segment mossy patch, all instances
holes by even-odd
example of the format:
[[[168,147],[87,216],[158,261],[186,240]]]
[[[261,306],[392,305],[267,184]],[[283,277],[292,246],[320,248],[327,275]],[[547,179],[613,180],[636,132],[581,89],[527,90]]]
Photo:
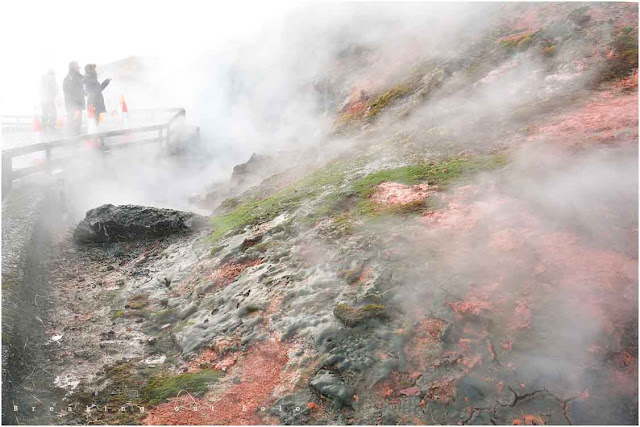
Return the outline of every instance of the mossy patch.
[[[210,251],[210,255],[213,256],[217,255],[220,251],[224,249],[224,246],[214,246]]]
[[[353,183],[352,187],[359,195],[361,199],[368,199],[375,191],[377,186],[384,182],[393,182],[408,185],[414,185],[424,183],[443,189],[455,181],[482,171],[495,169],[506,164],[507,160],[506,156],[501,154],[487,156],[465,157],[458,157],[438,162],[430,162],[379,171],[368,175]]]
[[[2,289],[3,291],[7,291],[15,289],[18,289],[20,284],[20,280],[7,274],[2,274]]]
[[[551,57],[555,55],[557,50],[555,45],[547,45],[542,48],[542,54],[546,57]]]
[[[542,33],[542,29],[538,29],[537,31],[533,32],[523,32],[500,38],[498,42],[501,48],[508,53],[512,53],[518,51],[524,51],[528,49],[536,39],[540,37]]]
[[[163,402],[172,397],[175,397],[182,393],[188,392],[195,396],[201,395],[207,391],[209,385],[216,382],[223,374],[219,371],[209,370],[205,370],[195,373],[186,373],[174,376],[159,376],[151,378],[141,392],[152,406]]]
[[[163,325],[168,323],[172,323],[176,321],[178,317],[176,309],[167,309],[163,310],[157,311],[150,314],[148,318],[159,325]]]
[[[338,276],[342,278],[349,284],[353,284],[357,282],[361,277],[365,267],[365,264],[357,264],[354,268],[350,268],[342,270],[338,272]]]
[[[381,206],[374,202],[371,197],[379,184],[386,182],[393,182],[408,185],[413,185],[426,183],[440,190],[446,189],[452,182],[459,182],[471,177],[481,171],[493,170],[505,165],[508,157],[502,153],[492,155],[457,157],[435,162],[428,162],[375,172],[353,181],[348,188],[336,192],[324,197],[318,207],[307,215],[304,220],[312,225],[327,217],[331,218],[332,222],[326,230],[330,235],[338,236],[354,233],[354,221],[361,219],[381,218],[389,216],[415,214],[435,208],[431,200],[418,200],[401,205]]]
[[[609,80],[627,77],[637,70],[638,66],[638,28],[624,27],[619,33],[611,45],[613,53],[613,57],[608,60],[609,67],[602,73],[602,80]]]
[[[343,182],[351,163],[344,161],[338,160],[330,163],[325,167],[312,173],[268,197],[259,199],[249,199],[238,204],[231,211],[216,215],[212,219],[214,230],[210,236],[209,243],[215,243],[230,231],[239,229],[247,226],[260,224],[271,220],[283,213],[293,211],[300,207],[303,202],[316,197],[328,188],[334,188]]]
[[[106,367],[104,377],[109,381],[105,387],[96,393],[92,391],[76,390],[69,398],[68,408],[72,408],[65,418],[68,424],[76,424],[71,420],[75,420],[83,424],[114,425],[130,425],[141,424],[147,413],[140,411],[140,407],[148,407],[148,400],[138,392],[144,387],[147,381],[147,377],[136,370],[133,363],[120,361],[113,365]],[[88,415],[86,410],[90,405],[94,408]],[[106,406],[107,410],[102,409]]]
[[[197,323],[196,322],[188,320],[183,320],[179,322],[178,322],[174,328],[173,331],[175,333],[182,331],[184,328],[195,325]]]
[[[517,43],[516,48],[519,50],[526,50],[532,43],[533,37],[530,35],[524,37]]]
[[[121,317],[124,315],[125,311],[123,308],[112,313],[111,317],[113,318],[111,319],[116,319]]]
[[[363,324],[369,319],[383,319],[388,318],[388,313],[386,308],[384,305],[376,304],[369,304],[356,308],[344,303],[340,303],[335,307],[333,312],[335,317],[347,327],[354,327]]]
[[[411,92],[412,88],[411,84],[407,82],[403,82],[387,91],[369,102],[364,114],[365,118],[372,117],[376,115],[387,106],[394,101],[407,95]]]
[[[430,62],[426,62],[415,67],[410,72],[409,77],[393,86],[387,88],[384,92],[375,94],[372,98],[367,101],[362,108],[346,111],[339,116],[336,121],[336,127],[338,131],[344,130],[357,124],[365,122],[374,118],[381,112],[396,101],[418,92],[424,97],[434,88],[441,85],[446,75],[445,70]],[[426,88],[423,84],[423,78],[428,75],[432,76]]]
[[[149,303],[147,296],[144,294],[138,294],[129,298],[126,305],[125,304],[125,308],[134,310],[138,310],[143,308],[147,306]]]

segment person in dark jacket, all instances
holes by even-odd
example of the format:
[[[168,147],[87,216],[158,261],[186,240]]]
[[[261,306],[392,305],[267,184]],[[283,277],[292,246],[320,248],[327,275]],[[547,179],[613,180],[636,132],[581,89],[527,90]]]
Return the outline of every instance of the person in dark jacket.
[[[96,64],[87,64],[85,68],[84,87],[87,94],[87,106],[91,105],[94,107],[96,124],[99,124],[100,114],[106,112],[104,98],[102,92],[108,85],[111,79],[107,79],[100,83],[98,82],[96,68]]]
[[[56,80],[54,71],[50,69],[41,79],[41,97],[42,121],[43,129],[48,132],[54,129],[56,124],[57,116],[55,101],[59,91],[59,87]]]
[[[83,83],[83,77],[79,71],[79,64],[75,61],[69,62],[69,71],[63,82],[63,89],[65,101],[65,107],[67,111],[67,116],[68,128],[71,133],[72,134],[76,135],[80,133],[82,122],[82,112],[85,108],[85,103]]]

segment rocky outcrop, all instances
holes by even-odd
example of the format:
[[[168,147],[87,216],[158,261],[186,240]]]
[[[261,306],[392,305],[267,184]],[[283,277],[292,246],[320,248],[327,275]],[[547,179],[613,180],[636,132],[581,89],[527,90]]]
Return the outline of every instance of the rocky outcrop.
[[[100,243],[130,241],[153,238],[164,237],[176,233],[188,232],[205,224],[206,218],[193,213],[174,210],[132,205],[115,206],[110,203],[88,211],[85,218],[78,225],[73,234],[74,239],[80,243]]]

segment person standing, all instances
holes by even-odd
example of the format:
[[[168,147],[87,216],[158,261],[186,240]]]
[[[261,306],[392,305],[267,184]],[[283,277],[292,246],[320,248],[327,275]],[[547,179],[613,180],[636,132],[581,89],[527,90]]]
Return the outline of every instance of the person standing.
[[[57,119],[57,114],[55,102],[57,96],[59,92],[59,88],[55,78],[55,72],[51,69],[41,78],[41,95],[42,123],[43,129],[46,133],[52,131],[55,127]]]
[[[76,135],[80,134],[82,123],[82,112],[85,108],[85,104],[83,82],[83,76],[79,73],[80,68],[76,60],[69,63],[69,71],[63,82],[63,89],[65,100],[65,105],[67,113],[67,125],[69,130],[72,135]]]
[[[99,82],[97,77],[96,64],[87,64],[85,67],[84,87],[87,94],[87,105],[93,105],[95,113],[96,126],[100,123],[100,114],[105,113],[106,111],[103,94],[102,91],[107,87],[111,80],[109,78],[100,83]]]

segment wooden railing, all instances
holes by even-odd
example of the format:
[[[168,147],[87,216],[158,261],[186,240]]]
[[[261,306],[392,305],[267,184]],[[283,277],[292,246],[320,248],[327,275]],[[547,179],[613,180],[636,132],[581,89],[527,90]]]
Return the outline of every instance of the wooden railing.
[[[26,115],[0,115],[0,132],[3,134],[7,134],[15,132],[29,132],[33,131],[33,117]]]
[[[171,109],[174,113],[169,121],[165,123],[87,134],[17,147],[2,150],[2,196],[3,200],[11,189],[12,181],[29,175],[41,172],[50,172],[54,168],[62,166],[70,157],[54,159],[53,152],[57,149],[75,147],[79,147],[90,142],[96,147],[104,152],[152,143],[167,143],[171,142],[173,127],[178,120],[185,119],[185,109]],[[45,160],[40,164],[28,166],[17,169],[13,169],[13,158],[38,152],[45,152]],[[141,135],[157,132],[155,136],[138,139],[129,138],[125,141],[113,141],[116,137]],[[171,110],[162,110],[166,113]]]

